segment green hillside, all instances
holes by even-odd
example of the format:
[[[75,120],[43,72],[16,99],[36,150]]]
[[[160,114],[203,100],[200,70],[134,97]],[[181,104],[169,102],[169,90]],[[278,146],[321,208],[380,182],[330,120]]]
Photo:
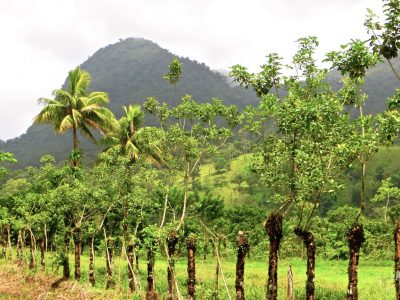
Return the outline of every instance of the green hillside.
[[[90,72],[93,78],[91,89],[108,92],[110,97],[109,108],[119,117],[122,112],[122,106],[134,103],[141,103],[148,97],[152,96],[173,105],[176,101],[173,88],[162,77],[174,55],[167,50],[150,41],[143,39],[129,38],[100,49],[91,56],[82,64],[82,68]],[[242,107],[258,102],[253,91],[236,86],[232,86],[224,75],[212,70],[204,64],[183,57],[179,58],[183,64],[183,72],[177,87],[178,98],[185,94],[190,94],[198,101],[208,101],[214,97],[221,98],[224,102]],[[52,154],[59,161],[65,160],[71,148],[70,132],[61,136],[55,134],[50,126],[32,125],[25,134],[5,142],[0,140],[0,150],[14,153],[19,162],[13,168],[20,168],[30,165],[38,165],[40,157],[46,154]],[[365,92],[370,96],[365,109],[365,113],[375,113],[386,109],[386,98],[390,96],[399,84],[386,63],[382,63],[367,73]],[[101,149],[97,146],[89,143],[85,139],[81,139],[86,163],[92,163]],[[329,80],[337,89],[340,85],[339,80],[340,76],[336,73],[331,73]],[[394,62],[396,68],[400,69],[400,59]]]
[[[213,195],[221,197],[227,206],[246,205],[257,205],[268,201],[268,192],[257,179],[257,175],[250,172],[249,165],[251,158],[251,154],[245,154],[237,157],[230,162],[229,168],[221,171],[217,171],[214,162],[203,164],[200,168],[200,181],[203,186],[211,190]],[[380,185],[380,181],[384,178],[391,177],[395,186],[400,186],[400,166],[398,163],[400,160],[400,146],[396,145],[379,151],[371,160],[367,165],[366,182],[366,189],[367,201],[373,197]],[[338,207],[349,203],[349,198],[356,206],[359,200],[360,183],[359,178],[360,170],[356,161],[352,166],[344,172],[340,179],[343,186],[338,192],[335,198],[325,197],[321,204],[322,212],[334,207]]]
[[[142,103],[148,97],[152,96],[171,104],[175,103],[174,89],[161,76],[168,71],[168,66],[174,55],[167,50],[150,41],[143,39],[129,38],[100,49],[86,60],[81,67],[91,73],[92,79],[91,90],[105,91],[109,93],[110,99],[109,108],[119,117],[122,112],[122,106],[134,103]],[[251,91],[246,91],[239,87],[232,87],[227,82],[226,77],[212,70],[204,64],[183,57],[179,59],[183,64],[183,72],[177,87],[178,98],[185,94],[190,94],[199,102],[209,101],[214,97],[218,97],[225,102],[242,106],[256,102],[256,98]],[[55,134],[50,126],[32,125],[25,134],[6,142],[0,142],[0,150],[14,153],[18,161],[14,168],[19,168],[30,165],[38,165],[40,157],[50,153],[59,161],[66,159],[71,148],[71,142],[70,133],[60,136]],[[95,145],[89,143],[85,139],[81,139],[85,162],[93,162],[101,149]]]

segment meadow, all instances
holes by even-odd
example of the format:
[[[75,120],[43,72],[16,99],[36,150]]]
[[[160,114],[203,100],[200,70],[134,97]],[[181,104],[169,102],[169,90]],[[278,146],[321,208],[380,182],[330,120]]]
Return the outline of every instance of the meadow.
[[[393,277],[393,262],[382,260],[365,260],[361,259],[359,267],[359,299],[369,299],[384,300],[395,299]],[[143,299],[137,294],[129,294],[128,287],[126,265],[126,260],[120,257],[115,258],[115,274],[116,287],[112,290],[105,290],[106,270],[104,257],[96,256],[96,283],[94,287],[90,287],[88,283],[88,256],[83,254],[81,264],[82,277],[80,281],[90,293],[94,293],[96,299]],[[327,300],[344,299],[348,280],[347,269],[348,262],[344,260],[317,260],[316,269],[316,299]],[[216,261],[213,257],[203,260],[198,257],[196,263],[196,293],[198,299],[229,299],[221,276],[219,280],[219,298],[216,297],[215,279]],[[287,299],[287,274],[288,266],[292,266],[295,299],[305,299],[306,261],[299,258],[281,259],[279,265],[279,299]],[[246,299],[264,299],[265,295],[268,266],[267,259],[264,261],[248,259],[245,265],[245,293]],[[160,256],[156,261],[155,268],[156,288],[163,300],[167,289],[167,262]],[[222,260],[222,268],[230,293],[231,299],[235,299],[235,260]],[[175,268],[177,279],[181,293],[186,298],[187,261],[183,257],[176,260]],[[45,271],[33,270],[23,272],[44,273],[53,276],[55,281],[62,274],[60,269],[52,268],[51,258],[48,258],[48,265]],[[139,260],[139,265],[142,291],[146,289],[146,260]],[[2,260],[0,266],[4,268],[11,262]],[[73,270],[73,257],[70,256],[71,270]]]

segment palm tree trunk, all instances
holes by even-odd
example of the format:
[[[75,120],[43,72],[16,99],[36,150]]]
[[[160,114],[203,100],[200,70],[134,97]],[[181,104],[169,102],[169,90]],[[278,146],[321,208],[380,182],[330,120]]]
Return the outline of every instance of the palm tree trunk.
[[[307,251],[307,270],[306,275],[307,273],[306,290],[306,300],[314,300],[315,298],[315,255],[316,250],[314,238],[313,234],[298,227],[294,229],[294,233],[302,239]]]
[[[245,299],[244,290],[244,275],[245,257],[249,248],[249,245],[248,240],[243,231],[239,231],[237,239],[237,248],[238,254],[237,252],[236,274],[236,279],[235,283],[236,293],[236,299],[239,300],[243,300]]]
[[[282,224],[283,216],[278,213],[271,213],[267,219],[264,225],[266,231],[269,237],[270,244],[269,259],[268,277],[266,299],[269,300],[276,300],[278,296],[278,279],[277,275],[278,267],[278,253],[280,245],[280,242],[283,236],[282,229]]]
[[[78,151],[78,145],[77,128],[75,126],[74,124],[72,129],[73,135],[73,150],[72,165],[75,169],[79,164],[78,160],[76,156]]]
[[[365,240],[364,235],[363,226],[359,224],[354,224],[347,234],[348,243],[349,247],[349,257],[348,276],[349,280],[348,285],[347,295],[346,300],[358,300],[358,269],[359,255],[360,249]]]
[[[189,236],[186,240],[186,244],[188,252],[188,279],[187,283],[188,295],[188,299],[190,300],[194,300],[195,298],[195,293],[196,273],[195,264],[196,242],[196,238],[193,236]]]

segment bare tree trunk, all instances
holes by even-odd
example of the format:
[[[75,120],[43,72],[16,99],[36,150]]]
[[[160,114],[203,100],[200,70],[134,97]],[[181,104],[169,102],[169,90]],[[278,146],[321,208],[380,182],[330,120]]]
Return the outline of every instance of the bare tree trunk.
[[[178,236],[176,232],[175,231],[171,231],[168,235],[167,239],[168,253],[168,257],[169,257],[167,273],[168,273],[168,287],[167,300],[174,300],[174,280],[175,282],[174,273],[174,266],[175,262],[174,258],[176,245],[178,241]]]
[[[71,235],[69,231],[68,230],[65,234],[64,240],[65,244],[65,251],[63,259],[63,278],[65,279],[69,279],[70,277],[69,257],[70,243]]]
[[[196,240],[195,236],[191,235],[186,240],[186,244],[188,252],[188,279],[187,283],[188,295],[188,299],[190,300],[194,300],[195,298],[195,293],[196,275],[195,262],[196,244]]]
[[[23,255],[22,252],[22,237],[21,230],[18,230],[18,233],[16,247],[16,254],[18,259],[21,260]]]
[[[113,261],[114,247],[113,242],[110,238],[106,238],[106,268],[107,274],[106,289],[113,288],[115,287],[114,274],[114,265]]]
[[[4,228],[2,227],[1,226],[0,231],[2,242],[2,258],[6,258],[7,250],[6,251],[7,247],[7,243],[6,236],[4,232]]]
[[[33,269],[36,268],[35,250],[36,247],[35,242],[36,244],[35,238],[31,230],[30,232],[30,254],[29,269]]]
[[[315,300],[315,256],[316,248],[313,234],[307,231],[302,230],[302,229],[298,227],[294,229],[294,233],[302,239],[304,244],[306,248],[307,256],[307,267],[306,296],[306,300]]]
[[[395,270],[394,268],[395,274],[395,280],[396,296],[396,300],[400,300],[400,220],[396,223],[394,232],[395,250]]]
[[[236,289],[236,299],[239,300],[243,300],[245,299],[244,290],[244,275],[245,257],[248,251],[249,247],[248,240],[246,236],[243,231],[239,231],[237,239],[237,248],[238,246],[237,252],[236,275],[235,287]]]
[[[358,300],[358,272],[359,252],[361,247],[365,240],[364,236],[363,225],[358,224],[354,224],[347,234],[348,243],[349,247],[349,257],[348,276],[349,280],[348,285],[347,297],[345,298],[348,300]]]
[[[82,239],[81,232],[81,228],[79,227],[75,227],[74,232],[74,252],[75,264],[74,268],[75,268],[74,272],[75,278],[76,280],[80,280],[81,274],[80,262],[81,248]]]
[[[147,285],[146,300],[155,300],[159,299],[159,297],[155,289],[154,266],[155,259],[155,255],[154,251],[151,246],[147,251],[147,272],[148,276],[147,277]]]
[[[90,247],[89,258],[89,281],[92,286],[94,286],[96,281],[95,280],[94,261],[95,257],[94,244],[94,235],[90,235],[89,238]]]
[[[290,300],[294,300],[293,287],[293,275],[292,270],[290,265],[289,264],[288,271],[288,278],[287,295],[287,299]]]
[[[208,249],[207,239],[206,238],[206,234],[204,231],[204,238],[203,242],[204,240],[203,249],[203,259],[205,262],[206,258]]]
[[[128,266],[128,274],[129,288],[130,292],[131,292],[135,291],[134,272],[133,266],[134,262],[133,260],[134,260],[133,250],[134,246],[132,243],[130,243],[127,248]]]
[[[10,226],[8,223],[6,226],[7,241],[7,245],[9,253],[8,257],[11,261],[12,257],[12,252],[11,237]]]
[[[220,257],[220,253],[221,237],[218,236],[217,239],[215,246],[215,254],[217,258],[216,273],[215,272],[216,277],[214,293],[215,298],[218,299],[219,299],[219,276],[220,266],[218,257]]]
[[[40,253],[40,264],[43,270],[45,269],[45,239],[43,236],[42,239],[41,237],[39,241]]]
[[[270,244],[269,259],[268,279],[267,283],[267,287],[266,300],[276,300],[278,296],[278,279],[277,275],[278,267],[278,253],[280,245],[280,242],[283,236],[282,229],[282,224],[283,216],[278,213],[271,213],[267,219],[264,224],[265,229],[269,237]]]

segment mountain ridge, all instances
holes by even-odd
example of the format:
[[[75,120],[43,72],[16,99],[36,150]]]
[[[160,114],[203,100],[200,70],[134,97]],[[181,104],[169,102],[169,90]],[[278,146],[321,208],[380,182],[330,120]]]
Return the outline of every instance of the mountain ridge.
[[[92,76],[91,90],[105,91],[109,94],[110,102],[109,107],[119,118],[123,111],[121,106],[136,103],[141,104],[149,97],[156,97],[160,102],[164,101],[172,105],[176,103],[174,90],[167,81],[162,79],[162,75],[168,71],[168,65],[173,58],[177,56],[153,42],[142,38],[128,38],[101,48],[91,55],[81,64],[81,68],[87,70]],[[199,63],[186,57],[178,57],[183,65],[183,71],[177,86],[177,98],[190,93],[196,100],[201,102],[208,101],[215,97],[220,98],[227,104],[235,104],[241,108],[250,104],[257,104],[258,100],[251,89],[246,90],[230,82],[226,74],[211,69],[203,63]],[[50,125],[38,125],[32,124],[22,136],[5,141],[0,140],[0,150],[14,153],[18,161],[13,168],[20,168],[30,165],[38,165],[40,157],[47,154],[52,154],[58,162],[65,160],[72,147],[71,132],[62,135],[56,134]],[[364,90],[370,97],[365,109],[366,114],[382,111],[387,107],[384,99],[393,94],[394,90],[399,87],[399,83],[391,72],[390,68],[384,63],[380,63],[375,68],[368,71]],[[80,137],[81,145],[83,149],[85,162],[93,162],[101,148]],[[336,72],[331,72],[328,79],[334,88],[340,88],[340,74]],[[396,60],[393,65],[400,70],[400,60]],[[63,87],[67,86],[65,81]]]

